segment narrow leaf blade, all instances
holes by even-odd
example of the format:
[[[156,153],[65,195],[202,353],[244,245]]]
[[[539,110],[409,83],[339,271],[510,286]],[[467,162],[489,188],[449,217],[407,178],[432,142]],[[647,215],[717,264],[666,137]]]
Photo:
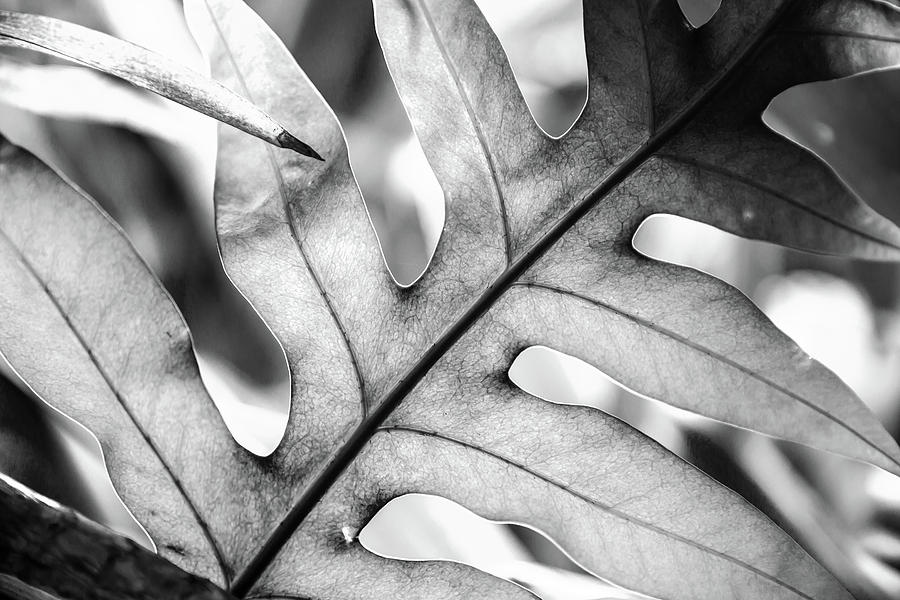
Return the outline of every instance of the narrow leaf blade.
[[[164,56],[141,47],[88,28],[49,17],[0,10],[0,43],[24,48],[74,61],[115,76],[233,126],[277,146],[290,149],[318,160],[324,160],[312,148],[295,137],[246,99],[232,92],[220,84]]]

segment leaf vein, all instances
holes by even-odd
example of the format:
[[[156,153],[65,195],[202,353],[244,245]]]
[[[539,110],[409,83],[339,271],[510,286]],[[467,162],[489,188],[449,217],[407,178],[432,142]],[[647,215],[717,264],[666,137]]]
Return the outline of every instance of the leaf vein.
[[[784,581],[738,558],[704,545],[696,541],[629,514],[611,505],[591,497],[586,494],[555,478],[532,469],[502,454],[441,433],[404,425],[393,425],[380,428],[385,433],[402,432],[439,439],[491,457],[530,475],[612,515],[635,525],[692,547],[734,564],[778,585],[807,600],[813,600],[813,598]]]
[[[579,293],[551,285],[534,282],[518,282],[516,286],[538,289],[576,299],[587,303],[620,316],[669,338],[674,341],[739,371],[749,377],[804,405],[845,429],[867,445],[881,454],[893,463],[900,466],[900,461],[871,441],[849,424],[835,416],[789,389],[721,354],[657,324],[612,305]]]
[[[294,214],[287,192],[282,172],[271,145],[265,144],[268,159],[278,183],[279,192],[288,227],[293,241],[308,272],[333,321],[341,334],[342,341],[354,370],[359,392],[360,405],[363,419],[368,413],[369,408],[365,390],[365,381],[362,375],[359,361],[352,343],[345,327],[338,315],[323,286],[319,274],[309,259],[306,253],[295,225]],[[214,25],[237,78],[247,99],[254,103],[253,96],[240,69],[229,44],[208,2],[203,1],[209,13],[211,21]]]
[[[418,0],[425,21],[453,81],[474,129],[486,161],[497,196],[503,229],[507,265],[512,260],[513,252],[504,191],[500,181],[499,169],[498,169],[486,135],[473,107],[457,68],[445,46],[443,41],[438,32],[425,0]]]
[[[648,135],[652,136],[654,132],[655,128],[654,90],[652,77],[650,51],[648,40],[646,17],[640,0],[634,0],[635,8],[637,12],[637,17],[640,23],[640,27],[642,38],[642,44],[644,59],[644,69],[647,82],[647,107]]]
[[[160,463],[163,469],[184,500],[212,550],[226,586],[229,579],[229,570],[219,547],[208,525],[197,509],[183,485],[158,448],[141,424],[114,383],[111,377],[96,356],[79,329],[75,326],[70,317],[44,279],[25,255],[23,251],[15,245],[5,231],[0,228],[0,235],[15,252],[24,269],[41,288],[51,303],[88,357],[90,361],[133,425],[140,434],[148,447]]]
[[[892,43],[900,43],[900,38],[897,37],[862,33],[849,30],[835,29],[795,28],[785,28],[776,32],[781,35],[794,35],[801,36],[803,35],[829,37],[835,37]]]
[[[709,174],[734,181],[755,189],[790,204],[811,215],[839,228],[878,244],[894,249],[900,249],[900,245],[884,240],[871,234],[841,222],[837,219],[815,209],[774,188],[758,182],[726,168],[690,157],[686,157],[670,153],[657,153],[657,157],[675,162],[701,170]]]

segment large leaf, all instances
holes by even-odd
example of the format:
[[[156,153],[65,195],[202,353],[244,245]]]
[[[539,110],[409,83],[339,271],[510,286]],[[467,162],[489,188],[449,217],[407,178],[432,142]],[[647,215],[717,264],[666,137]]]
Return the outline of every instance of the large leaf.
[[[216,206],[222,254],[230,273],[285,345],[294,381],[293,411],[284,444],[269,460],[252,459],[234,446],[204,394],[189,352],[187,331],[168,301],[110,224],[80,197],[60,194],[60,183],[19,158],[4,166],[3,231],[3,306],[12,307],[0,327],[0,348],[37,392],[93,429],[106,445],[118,488],[168,559],[225,584],[239,571],[235,592],[279,598],[413,598],[526,597],[519,589],[457,565],[387,562],[344,540],[342,528],[359,528],[387,500],[409,491],[450,497],[486,518],[527,522],[553,535],[580,564],[618,584],[664,598],[844,598],[846,592],[787,536],[745,502],[623,424],[594,410],[546,404],[510,385],[505,373],[519,348],[540,343],[583,358],[639,392],[715,418],[872,462],[897,474],[900,449],[846,387],[784,337],[737,291],[703,274],[642,259],[630,248],[630,237],[645,216],[662,211],[695,218],[739,234],[812,250],[896,259],[900,232],[856,200],[815,158],[764,128],[759,117],[768,100],[790,85],[884,65],[900,51],[877,37],[900,24],[899,15],[874,2],[726,2],[711,22],[695,33],[682,27],[676,2],[587,2],[585,16],[591,87],[587,111],[561,141],[543,137],[528,114],[499,45],[471,0],[376,0],[378,28],[392,72],[448,201],[446,229],[430,270],[415,288],[403,291],[391,284],[348,163],[340,127],[280,43],[246,6],[234,0],[190,0],[186,4],[198,37],[209,46],[215,76],[309,140],[330,158],[324,166],[283,154],[227,128],[221,128]]]

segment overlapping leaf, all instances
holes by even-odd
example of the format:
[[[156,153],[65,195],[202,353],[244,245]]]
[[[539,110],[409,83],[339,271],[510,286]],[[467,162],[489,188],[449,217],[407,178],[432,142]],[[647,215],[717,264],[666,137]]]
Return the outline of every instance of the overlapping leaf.
[[[234,94],[178,62],[141,47],[75,24],[35,14],[0,11],[0,46],[10,46],[52,55],[83,64],[115,76],[246,131],[281,147],[291,148],[308,156],[320,158],[313,150],[287,132],[243,98]]]
[[[520,590],[458,566],[387,562],[344,540],[341,529],[359,527],[387,499],[411,491],[444,495],[487,517],[528,522],[552,534],[583,565],[621,585],[666,598],[842,598],[846,592],[779,529],[740,499],[619,422],[589,409],[547,405],[510,385],[505,372],[519,348],[540,343],[586,359],[637,391],[715,418],[873,462],[897,474],[900,450],[847,388],[778,332],[740,293],[702,274],[641,259],[630,247],[630,237],[644,216],[661,211],[695,218],[743,235],[813,250],[896,259],[900,232],[856,200],[816,159],[765,129],[758,117],[770,98],[790,85],[888,64],[900,50],[877,37],[900,24],[898,15],[876,2],[726,2],[711,23],[695,33],[681,27],[675,2],[586,2],[585,15],[591,86],[587,110],[568,136],[558,141],[543,137],[527,113],[499,45],[471,0],[376,0],[379,33],[396,82],[447,198],[447,226],[430,271],[413,290],[397,289],[388,276],[349,166],[339,125],[271,32],[236,0],[192,0],[186,3],[194,30],[211,51],[214,75],[291,128],[298,127],[330,162],[316,165],[225,128],[220,131],[217,212],[221,250],[230,274],[271,325],[286,349],[294,381],[293,411],[284,445],[269,460],[252,459],[233,446],[199,385],[182,321],[109,224],[82,201],[47,208],[24,200],[37,195],[30,181],[14,180],[18,201],[4,201],[5,270],[12,285],[1,298],[17,317],[1,326],[0,347],[43,396],[89,425],[109,447],[121,493],[172,561],[224,583],[247,565],[268,566],[252,593],[268,597],[411,598],[516,597]],[[279,551],[273,563],[252,560],[266,540]],[[269,534],[287,513],[287,544]],[[251,569],[239,580],[238,592],[257,578]]]

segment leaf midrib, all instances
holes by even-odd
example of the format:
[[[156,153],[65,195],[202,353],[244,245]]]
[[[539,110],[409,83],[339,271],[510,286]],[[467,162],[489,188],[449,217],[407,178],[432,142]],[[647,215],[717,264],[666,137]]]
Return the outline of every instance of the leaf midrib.
[[[240,598],[246,595],[296,530],[397,407],[446,352],[498,301],[500,297],[568,231],[616,187],[633,173],[688,122],[723,87],[728,84],[759,49],[779,20],[796,0],[786,0],[763,27],[723,69],[720,74],[701,88],[688,103],[643,143],[626,156],[552,226],[526,251],[511,263],[462,314],[455,322],[448,326],[422,356],[391,388],[330,457],[245,567],[234,579],[230,592]]]

